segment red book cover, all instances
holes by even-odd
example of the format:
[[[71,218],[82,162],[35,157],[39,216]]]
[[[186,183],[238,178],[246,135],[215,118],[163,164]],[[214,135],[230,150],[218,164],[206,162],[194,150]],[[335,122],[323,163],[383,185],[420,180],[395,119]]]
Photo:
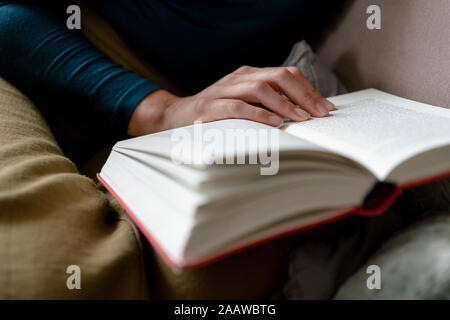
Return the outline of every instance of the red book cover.
[[[163,259],[168,266],[175,268],[182,269],[197,268],[208,264],[223,258],[278,238],[308,229],[314,228],[340,219],[352,214],[358,214],[368,216],[380,214],[388,208],[402,192],[403,189],[409,188],[417,186],[450,176],[450,172],[410,182],[400,186],[389,184],[390,188],[369,200],[363,205],[359,205],[346,209],[330,218],[318,221],[317,222],[299,227],[294,227],[267,237],[251,241],[245,245],[241,245],[197,261],[186,264],[180,264],[172,260],[159,243],[154,238],[147,228],[144,227],[127,205],[103,179],[100,174],[96,174],[99,180],[116,199],[129,215],[157,252]]]

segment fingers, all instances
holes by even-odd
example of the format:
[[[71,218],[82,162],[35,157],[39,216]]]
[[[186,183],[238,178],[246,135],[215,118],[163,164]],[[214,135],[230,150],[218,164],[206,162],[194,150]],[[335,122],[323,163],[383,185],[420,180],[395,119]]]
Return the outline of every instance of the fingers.
[[[240,82],[241,81],[263,81],[269,84],[273,89],[281,92],[295,104],[298,105],[312,115],[318,117],[320,117],[328,115],[328,111],[334,109],[334,105],[323,97],[317,92],[303,75],[297,67],[258,68],[255,68],[244,66],[235,71],[228,81]]]
[[[300,83],[304,87],[307,98],[308,94],[312,100],[321,106],[327,109],[327,111],[331,111],[335,109],[334,104],[329,101],[322,96],[311,84],[301,72],[297,67],[292,66],[286,67],[293,76],[296,83]],[[298,99],[302,99],[300,92],[298,97]]]
[[[277,127],[283,123],[283,119],[279,116],[267,110],[249,104],[241,100],[231,99],[217,99],[211,104],[207,106],[207,111],[202,113],[201,121],[206,122],[234,118],[245,119],[254,121]]]
[[[310,119],[310,114],[298,106],[294,105],[290,100],[283,97],[279,94],[265,81],[251,81],[247,82],[243,82],[227,86],[218,86],[216,89],[218,95],[220,91],[221,97],[228,99],[237,99],[242,100],[248,103],[259,103],[281,115],[295,121],[304,121]]]

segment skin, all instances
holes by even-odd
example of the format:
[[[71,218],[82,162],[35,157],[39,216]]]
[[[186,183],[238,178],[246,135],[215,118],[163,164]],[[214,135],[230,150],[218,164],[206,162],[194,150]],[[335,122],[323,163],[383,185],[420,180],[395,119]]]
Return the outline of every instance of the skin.
[[[128,134],[132,136],[138,136],[192,124],[196,121],[208,122],[233,118],[245,119],[259,122],[276,127],[282,124],[284,117],[296,121],[304,121],[312,117],[326,117],[329,111],[334,110],[334,105],[319,94],[302,74],[297,67],[258,68],[243,66],[218,81],[197,94],[186,97],[179,97],[161,89],[152,93],[142,100],[136,108],[131,118],[128,129]]]

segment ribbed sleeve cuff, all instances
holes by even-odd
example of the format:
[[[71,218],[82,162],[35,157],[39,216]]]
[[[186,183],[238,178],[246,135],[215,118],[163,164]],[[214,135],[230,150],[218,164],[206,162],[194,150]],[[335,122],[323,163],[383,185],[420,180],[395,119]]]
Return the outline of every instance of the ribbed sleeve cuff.
[[[118,102],[117,106],[111,118],[111,122],[110,124],[114,131],[119,133],[121,135],[127,135],[128,127],[131,117],[135,109],[140,102],[147,96],[160,88],[157,84],[145,79],[141,79],[130,86],[128,88],[123,94]]]

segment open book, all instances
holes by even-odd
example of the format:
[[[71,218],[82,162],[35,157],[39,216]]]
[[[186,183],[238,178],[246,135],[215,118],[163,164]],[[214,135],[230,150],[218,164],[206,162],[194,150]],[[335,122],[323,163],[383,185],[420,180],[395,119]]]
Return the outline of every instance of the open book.
[[[98,177],[117,199],[168,264],[177,268],[197,267],[264,241],[337,219],[352,213],[375,214],[384,210],[403,189],[450,175],[450,110],[408,100],[373,89],[360,91],[330,98],[337,108],[327,118],[315,118],[301,123],[287,122],[279,129],[250,121],[233,119],[202,124],[200,130],[194,125],[117,142]],[[234,133],[241,143],[233,143],[228,137]]]

